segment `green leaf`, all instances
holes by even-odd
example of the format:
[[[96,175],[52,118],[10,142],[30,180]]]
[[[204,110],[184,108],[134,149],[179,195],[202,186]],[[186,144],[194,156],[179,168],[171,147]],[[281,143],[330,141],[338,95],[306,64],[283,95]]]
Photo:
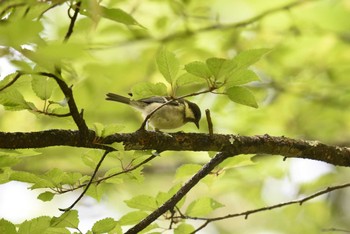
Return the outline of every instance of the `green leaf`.
[[[212,74],[208,68],[208,66],[204,63],[199,61],[195,61],[185,65],[185,70],[189,73],[198,77],[205,78],[205,79],[209,79],[210,78]],[[208,62],[211,63],[212,61]]]
[[[244,87],[236,86],[235,86],[226,90],[227,96],[228,94],[229,99],[237,103],[248,106],[256,108],[258,108],[258,105],[256,101],[254,96],[250,90]]]
[[[3,155],[0,155],[0,168],[3,167],[10,167],[19,163],[22,160],[19,157]]]
[[[154,83],[146,82],[141,82],[143,83],[136,84],[136,85],[132,87],[132,91],[133,97],[135,100],[148,97],[155,96],[167,96],[167,88],[165,84],[160,82],[155,84]]]
[[[17,233],[16,228],[14,224],[2,218],[1,220],[0,218],[0,233],[9,234],[15,234]]]
[[[102,137],[105,137],[122,131],[125,127],[124,125],[118,124],[111,124],[109,125],[105,125],[102,133]]]
[[[96,222],[95,223],[92,228],[93,233],[106,233],[111,231],[115,228],[118,223],[112,218],[106,218],[101,220],[100,220]]]
[[[159,70],[163,76],[169,84],[173,85],[176,79],[180,66],[178,59],[175,56],[175,54],[169,51],[164,48],[162,48],[157,55],[156,60],[158,67]]]
[[[51,97],[53,90],[56,86],[56,82],[52,78],[41,76],[33,75],[32,78],[32,88],[35,93],[39,98],[43,100],[47,100]]]
[[[46,233],[46,230],[50,228],[50,217],[46,216],[42,216],[37,218],[29,220],[30,221],[25,221],[21,224],[19,225],[18,234],[25,234],[42,233]]]
[[[97,200],[98,201],[100,201],[102,196],[104,193],[104,189],[103,185],[98,184],[96,185],[97,184],[92,184],[87,191],[86,194],[87,195]]]
[[[217,58],[213,57],[215,58],[210,58],[206,60],[207,67],[208,67],[211,73],[214,77],[216,80],[221,78],[223,76],[224,72],[224,65],[227,60],[222,58]]]
[[[246,69],[238,69],[236,70],[235,70],[228,75],[228,78],[225,85],[226,87],[230,87],[234,86],[241,85],[254,81],[258,81],[260,80],[256,73],[250,70]]]
[[[94,169],[101,158],[102,156],[101,150],[97,150],[93,149],[95,150],[89,150],[82,155],[82,161],[83,161],[85,165],[89,166],[89,167]]]
[[[29,172],[19,171],[15,171],[11,173],[10,178],[12,180],[30,183],[31,183],[34,185],[30,188],[49,188],[54,187],[54,185],[51,181],[47,179]]]
[[[212,212],[212,211],[221,207],[223,207],[224,206],[220,203],[211,198],[207,197],[205,198],[201,198],[194,201],[189,205],[186,211],[186,213],[187,215],[196,217],[201,216],[205,216]]]
[[[137,196],[132,198],[132,199],[124,201],[128,206],[128,207],[137,209],[145,211],[152,211],[158,208],[158,206],[155,198],[151,196],[145,195],[141,195]]]
[[[143,219],[148,216],[148,213],[147,213],[143,211],[133,211],[135,212],[130,212],[123,216],[121,218],[119,221],[120,225],[124,226],[125,225],[133,225],[137,223]]]
[[[178,179],[186,178],[193,175],[194,174],[199,171],[202,167],[201,165],[197,164],[185,164],[181,166],[176,170],[175,178]]]
[[[49,63],[59,63],[63,60],[71,60],[78,59],[84,56],[85,54],[84,52],[85,48],[83,43],[77,44],[79,43],[60,43],[56,43],[46,44],[39,47],[35,53],[31,54],[30,53],[26,54],[31,59],[36,62],[40,65],[46,68]]]
[[[142,25],[135,20],[132,16],[121,9],[117,8],[108,8],[101,6],[100,9],[103,17],[107,19],[113,20],[113,21],[127,25],[137,25],[143,27]]]
[[[38,195],[37,199],[41,200],[45,202],[47,201],[51,201],[55,195],[54,193],[46,191],[47,192],[44,192]]]
[[[57,228],[61,227],[78,228],[79,222],[78,211],[76,210],[69,210],[71,211],[64,212],[61,216],[57,217],[53,217],[50,222],[51,226],[53,227],[57,227]]]
[[[33,108],[32,104],[28,102],[26,102],[23,96],[18,90],[14,89],[8,91],[0,93],[0,104],[2,104],[5,108],[7,110],[15,111],[27,109],[32,110]]]
[[[268,49],[264,48],[262,49],[254,49],[243,51],[233,58],[233,61],[237,62],[238,66],[243,67],[248,67],[253,64],[260,60],[262,57],[271,51],[271,49]]]
[[[196,230],[195,229],[192,225],[185,223],[181,223],[180,225],[175,228],[174,233],[175,234],[187,234],[192,233]]]
[[[176,81],[176,85],[179,87],[187,85],[194,85],[203,84],[207,84],[206,80],[197,76],[193,75],[189,73],[184,73],[178,77]]]
[[[41,22],[37,20],[33,21],[31,20],[27,20],[24,16],[22,19],[18,19],[14,21],[5,21],[1,23],[0,30],[0,45],[5,46],[15,47],[19,47],[20,45],[33,43],[39,39],[39,35],[43,28]]]

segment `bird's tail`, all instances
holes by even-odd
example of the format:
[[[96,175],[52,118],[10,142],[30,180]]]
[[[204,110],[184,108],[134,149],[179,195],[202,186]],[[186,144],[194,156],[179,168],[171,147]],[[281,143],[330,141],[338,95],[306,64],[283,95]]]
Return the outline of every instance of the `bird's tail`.
[[[107,93],[106,96],[106,100],[109,100],[118,102],[128,104],[130,104],[130,98],[129,98],[119,95],[112,93]]]

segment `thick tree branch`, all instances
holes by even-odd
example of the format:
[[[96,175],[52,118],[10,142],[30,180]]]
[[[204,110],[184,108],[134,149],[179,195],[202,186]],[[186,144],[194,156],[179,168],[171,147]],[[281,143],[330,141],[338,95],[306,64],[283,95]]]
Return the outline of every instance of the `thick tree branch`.
[[[126,150],[148,150],[153,149],[159,152],[166,151],[206,151],[227,152],[233,154],[260,154],[281,155],[287,157],[312,159],[321,161],[340,166],[350,166],[350,148],[346,147],[331,146],[315,141],[298,140],[285,137],[277,137],[266,135],[244,136],[225,134],[215,134],[211,135],[202,133],[168,133],[145,131],[139,131],[132,133],[121,133],[115,134],[105,137],[96,138],[96,133],[90,129],[84,137],[85,141],[80,141],[81,132],[69,130],[48,130],[37,132],[18,132],[10,133],[0,132],[0,148],[14,149],[21,148],[40,148],[60,145],[67,146],[108,149],[104,144],[111,144],[115,142],[119,142],[124,144]]]

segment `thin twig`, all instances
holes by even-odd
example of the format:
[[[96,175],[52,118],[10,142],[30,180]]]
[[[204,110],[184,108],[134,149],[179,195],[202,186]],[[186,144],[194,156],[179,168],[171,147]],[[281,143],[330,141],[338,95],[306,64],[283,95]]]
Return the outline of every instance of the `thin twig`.
[[[14,83],[24,74],[18,71],[16,75],[9,83],[4,86],[5,87],[0,88],[0,92],[4,90],[14,84]]]
[[[256,213],[275,209],[280,208],[294,204],[298,204],[301,205],[305,202],[312,199],[333,191],[341,189],[348,187],[350,187],[350,183],[346,183],[344,184],[335,186],[327,187],[327,188],[310,195],[301,199],[296,200],[287,202],[265,207],[234,214],[230,214],[225,216],[213,218],[208,218],[192,217],[179,214],[183,218],[197,220],[207,220],[201,226],[194,231],[193,230],[192,234],[197,232],[205,227],[210,223],[214,221],[217,221],[236,217],[243,216],[247,219],[249,215]]]
[[[207,122],[208,123],[208,127],[209,135],[213,135],[213,125],[210,113],[210,110],[208,109],[205,110]]]
[[[67,32],[64,38],[64,42],[67,42],[71,35],[72,35],[74,27],[76,21],[80,10],[81,2],[82,1],[80,1],[76,3],[73,16],[69,18],[71,18],[71,19],[69,27]]]
[[[135,170],[143,165],[147,163],[159,155],[155,154],[152,154],[152,155],[144,160],[138,164],[130,168],[110,175],[99,179],[94,180],[90,183],[99,183],[114,177],[123,174],[125,174],[134,170]],[[73,191],[83,187],[87,185],[88,184],[83,184],[76,187],[69,189],[61,191],[58,193],[63,194],[64,193]]]
[[[92,183],[93,183],[93,180],[97,173],[101,165],[105,158],[111,151],[107,150],[106,150],[102,156],[100,160],[96,166],[94,171],[89,181],[86,185],[86,186],[83,191],[80,195],[72,204],[72,205],[67,208],[61,208],[58,210],[65,212],[70,210],[80,201],[87,191]]]

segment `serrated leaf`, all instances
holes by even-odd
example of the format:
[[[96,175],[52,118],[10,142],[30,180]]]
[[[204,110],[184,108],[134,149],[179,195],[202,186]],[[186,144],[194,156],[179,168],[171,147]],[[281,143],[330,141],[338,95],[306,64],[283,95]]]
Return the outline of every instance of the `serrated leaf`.
[[[272,50],[270,49],[262,48],[264,49],[254,49],[243,51],[233,58],[233,61],[237,62],[237,64],[241,67],[248,67],[253,64],[260,60],[261,58],[269,52]]]
[[[44,192],[38,195],[37,199],[38,199],[45,202],[47,201],[51,201],[55,195],[54,193],[47,191],[45,192]]]
[[[125,127],[124,125],[118,124],[109,124],[111,125],[106,125],[103,130],[102,133],[102,137],[105,137],[122,131]]]
[[[198,77],[205,78],[205,79],[209,79],[210,78],[212,74],[208,68],[208,66],[204,63],[199,61],[195,61],[185,65],[185,70],[189,73]]]
[[[104,193],[104,187],[98,184],[99,185],[93,184],[92,183],[86,193],[86,195],[87,195],[97,200],[98,201],[100,201],[102,196]]]
[[[224,72],[224,65],[227,60],[222,58],[217,58],[213,57],[215,58],[210,58],[206,60],[206,64],[212,75],[213,75],[215,79],[219,79],[223,76]]]
[[[101,6],[100,9],[103,17],[107,19],[113,20],[113,21],[127,25],[137,25],[143,27],[143,26],[134,19],[131,15],[119,8],[108,8]]]
[[[29,220],[30,221],[25,221],[21,224],[19,225],[18,234],[23,234],[42,233],[46,233],[46,231],[49,227],[50,229],[50,217],[46,216],[42,216],[37,218]]]
[[[78,210],[71,210],[70,211],[64,212],[61,216],[57,217],[53,217],[50,222],[51,226],[54,227],[62,227],[77,228],[79,224]]]
[[[9,234],[15,234],[17,233],[16,228],[14,224],[2,218],[1,220],[0,218],[0,233]]]
[[[235,70],[229,74],[225,84],[226,88],[234,86],[241,85],[254,81],[258,81],[260,80],[256,73],[250,70],[246,69],[239,69]]]
[[[181,75],[176,79],[176,85],[179,87],[189,85],[207,84],[206,80],[197,76],[187,73],[185,73]]]
[[[18,90],[15,89],[4,92],[1,92],[0,95],[0,104],[4,105],[5,109],[8,110],[15,111],[27,109],[31,110],[33,109],[33,105],[29,104],[31,103],[26,102],[23,96]]]
[[[212,212],[212,211],[221,207],[223,207],[224,206],[220,203],[211,198],[207,197],[203,198],[201,198],[194,201],[189,205],[186,211],[186,213],[187,215],[196,217],[201,216],[205,216]]]
[[[195,229],[192,225],[185,223],[181,223],[180,225],[175,228],[174,233],[175,234],[189,234],[194,232],[195,230]]]
[[[96,222],[95,223],[92,228],[93,233],[106,233],[111,231],[115,228],[118,223],[112,218],[106,218],[101,220],[100,220]]]
[[[258,105],[256,101],[254,96],[250,90],[244,87],[239,86],[235,86],[226,90],[226,93],[231,101],[244,105],[256,108],[258,108]]]
[[[178,73],[180,66],[180,64],[174,53],[173,53],[169,51],[164,48],[162,48],[157,55],[156,60],[157,65],[159,70],[167,82],[172,85],[176,81],[176,77]]]
[[[148,216],[148,213],[147,213],[143,211],[133,211],[135,212],[130,212],[120,218],[122,219],[119,220],[119,224],[123,226],[128,225],[132,225],[137,223],[141,220]]]
[[[152,211],[158,208],[158,206],[155,198],[151,196],[145,195],[140,195],[124,201],[128,206],[128,207],[137,209],[145,211]]]
[[[53,90],[56,86],[56,85],[55,81],[51,78],[42,76],[33,75],[32,78],[32,88],[35,93],[40,99],[45,100],[49,99],[51,97]]]
[[[143,82],[137,84],[132,87],[132,91],[133,97],[135,100],[143,98],[145,98],[153,96],[167,96],[167,88],[165,84],[160,82],[155,84],[153,83],[147,82]]]
[[[24,182],[31,183],[33,184],[31,188],[33,189],[36,188],[49,188],[54,187],[54,184],[49,180],[40,176],[36,175],[32,173],[20,171],[15,171],[10,174],[10,179],[12,180]]]

